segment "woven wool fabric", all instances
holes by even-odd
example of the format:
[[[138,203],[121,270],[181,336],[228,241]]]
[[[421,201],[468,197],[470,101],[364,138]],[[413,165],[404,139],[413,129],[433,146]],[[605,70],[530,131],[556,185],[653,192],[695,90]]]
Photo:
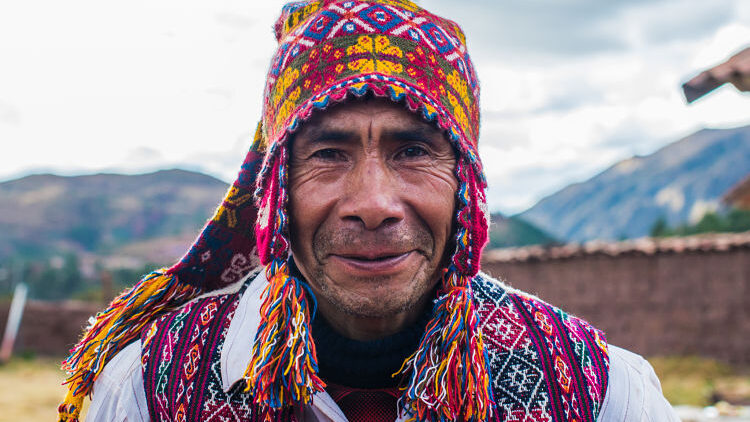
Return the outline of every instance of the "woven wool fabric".
[[[495,400],[500,420],[529,422],[536,421],[596,421],[607,390],[609,366],[606,339],[603,333],[582,320],[572,316],[536,298],[508,289],[499,282],[481,274],[473,281],[483,333],[486,337]]]
[[[142,338],[142,365],[144,377],[144,386],[148,404],[149,415],[152,421],[173,421],[177,422],[194,421],[219,422],[238,421],[263,421],[262,414],[253,403],[251,396],[244,392],[244,385],[237,384],[228,392],[223,391],[221,379],[220,356],[228,328],[242,294],[249,284],[249,280],[237,293],[213,296],[191,302],[183,308],[168,314],[153,322]],[[278,414],[279,420],[294,421],[294,414]]]
[[[502,421],[529,422],[596,421],[602,405],[608,382],[608,361],[604,334],[585,322],[539,300],[509,289],[501,283],[480,273],[472,281],[487,347],[492,388],[495,401],[492,419]],[[142,354],[145,386],[152,420],[255,420],[260,411],[252,402],[250,395],[242,391],[242,383],[238,383],[226,394],[221,391],[219,356],[235,307],[244,289],[238,293],[199,300],[158,320],[144,337]],[[197,358],[204,353],[212,358],[203,362],[204,368],[196,368]],[[339,388],[333,392],[333,399],[338,398],[343,390]]]

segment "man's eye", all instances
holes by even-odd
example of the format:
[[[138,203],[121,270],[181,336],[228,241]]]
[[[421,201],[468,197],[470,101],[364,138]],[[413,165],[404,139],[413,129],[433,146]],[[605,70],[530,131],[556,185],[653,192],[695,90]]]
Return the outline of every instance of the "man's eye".
[[[409,146],[399,151],[398,156],[405,158],[417,158],[422,157],[428,155],[428,153],[426,149],[422,147],[418,146]]]
[[[344,159],[343,154],[338,150],[331,148],[327,148],[316,151],[312,154],[311,158],[314,158],[329,161],[336,161]]]

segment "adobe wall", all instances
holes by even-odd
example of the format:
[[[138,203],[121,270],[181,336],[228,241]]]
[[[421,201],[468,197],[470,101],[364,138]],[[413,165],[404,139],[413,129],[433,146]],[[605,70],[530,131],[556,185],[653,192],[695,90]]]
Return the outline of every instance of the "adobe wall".
[[[483,271],[502,279],[515,288],[536,294],[546,301],[587,320],[606,332],[609,342],[647,356],[662,355],[699,355],[750,367],[750,248],[723,251],[646,254],[632,253],[615,257],[602,254],[595,254],[559,259],[506,262],[484,262]]]
[[[721,252],[662,253],[654,255],[628,254],[613,257],[603,254],[587,255],[571,258],[502,263],[485,261],[483,269],[486,273],[505,279],[512,286],[537,295],[547,301],[589,321],[606,332],[609,342],[647,356],[662,355],[696,354],[750,367],[750,248]],[[90,304],[29,302],[25,311],[15,350],[47,355],[63,356],[80,336],[88,318],[99,310],[99,306]],[[3,302],[0,306],[0,333],[3,333],[9,304]]]
[[[68,302],[47,302],[29,301],[26,305],[14,349],[15,354],[28,352],[33,354],[63,357],[78,340],[87,324],[88,318],[100,310],[101,306],[86,303]],[[9,307],[9,303],[0,303],[0,336],[4,335]]]

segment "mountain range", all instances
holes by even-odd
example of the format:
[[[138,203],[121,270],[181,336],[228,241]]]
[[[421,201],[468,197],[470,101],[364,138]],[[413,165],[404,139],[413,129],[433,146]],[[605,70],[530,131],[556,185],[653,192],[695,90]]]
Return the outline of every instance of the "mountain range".
[[[157,239],[190,239],[195,236],[229,187],[226,183],[207,175],[183,170],[165,170],[148,174],[136,175],[102,174],[69,177],[46,174],[28,176],[0,184],[0,260],[11,256],[32,259],[63,252],[108,254],[115,252],[121,247],[141,242]]]
[[[706,212],[722,209],[721,197],[734,185],[750,173],[750,125],[731,129],[705,129],[670,144],[647,156],[630,158],[617,163],[601,173],[584,182],[571,185],[543,199],[518,216],[559,239],[580,242],[595,239],[609,240],[646,236],[656,221],[662,218],[671,226],[697,222]]]
[[[490,232],[487,248],[499,248],[516,247],[534,245],[547,245],[559,243],[559,241],[546,232],[516,216],[511,216],[507,217],[499,213],[491,215]]]

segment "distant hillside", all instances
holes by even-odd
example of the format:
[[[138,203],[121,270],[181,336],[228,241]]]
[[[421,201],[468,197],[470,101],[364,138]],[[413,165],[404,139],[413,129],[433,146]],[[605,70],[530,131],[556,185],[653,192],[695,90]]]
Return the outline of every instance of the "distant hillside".
[[[106,253],[127,244],[156,238],[195,236],[221,199],[228,187],[226,183],[207,175],[181,170],[166,170],[149,174],[139,175],[101,174],[71,177],[48,175],[34,175],[0,184],[0,260],[13,255],[28,258],[40,257],[61,251]]]
[[[646,236],[654,223],[662,216],[670,227],[689,222],[696,222],[707,211],[719,208],[721,195],[750,172],[750,125],[733,129],[719,130],[712,129],[702,130],[644,157],[635,157],[618,163],[588,181],[572,185],[542,200],[519,216],[557,237],[571,241]]]
[[[517,216],[506,217],[500,214],[491,215],[490,238],[487,248],[499,248],[514,247],[534,245],[545,245],[558,242],[553,237]]]

